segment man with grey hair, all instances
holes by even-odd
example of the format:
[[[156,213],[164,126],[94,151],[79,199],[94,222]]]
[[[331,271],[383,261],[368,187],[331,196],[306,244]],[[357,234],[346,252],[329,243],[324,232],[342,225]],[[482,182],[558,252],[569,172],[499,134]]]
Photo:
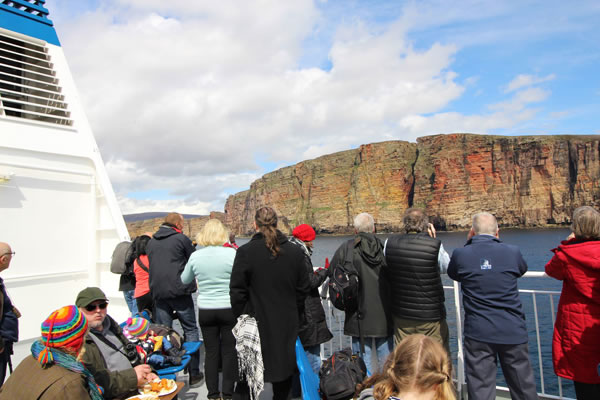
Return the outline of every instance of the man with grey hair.
[[[345,310],[344,334],[352,337],[353,352],[358,352],[360,348],[360,338],[363,337],[365,350],[364,356],[366,365],[370,372],[376,372],[371,361],[373,356],[376,356],[378,369],[382,368],[384,362],[392,348],[392,342],[388,320],[387,306],[384,301],[387,297],[386,280],[382,275],[385,262],[382,242],[375,236],[375,226],[373,217],[367,213],[360,213],[354,219],[355,237],[341,245],[336,251],[332,259],[331,265],[343,264],[348,250],[352,251],[353,266],[358,274],[360,285],[357,308]]]
[[[461,283],[461,287],[465,314],[464,331],[465,367],[468,397],[474,399],[488,400],[495,399],[497,363],[498,357],[512,399],[537,399],[536,386],[528,351],[528,334],[517,285],[517,279],[527,272],[527,265],[519,249],[515,246],[500,242],[496,218],[491,214],[483,212],[475,215],[465,246],[454,250],[448,269],[449,277]]]
[[[449,330],[446,321],[445,296],[440,274],[445,274],[450,259],[440,240],[436,238],[436,231],[423,210],[416,208],[410,208],[405,211],[403,219],[403,233],[390,236],[386,241],[384,247],[384,252],[386,259],[386,275],[389,281],[390,289],[390,309],[393,322],[394,339],[395,345],[410,334],[424,334],[438,340],[450,354],[449,341]]]

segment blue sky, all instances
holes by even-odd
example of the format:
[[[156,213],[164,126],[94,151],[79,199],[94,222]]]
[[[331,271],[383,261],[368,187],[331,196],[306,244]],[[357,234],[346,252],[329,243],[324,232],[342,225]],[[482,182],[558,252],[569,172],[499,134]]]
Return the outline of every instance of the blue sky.
[[[124,213],[176,209],[190,214],[222,209],[228,195],[247,188],[252,181],[269,171],[307,159],[377,141],[394,140],[415,141],[418,136],[457,132],[508,135],[571,134],[599,134],[600,82],[597,70],[600,63],[600,2],[436,0],[408,1],[288,1],[264,0],[256,2],[222,1],[101,0],[87,1],[50,0],[46,4],[50,11]]]

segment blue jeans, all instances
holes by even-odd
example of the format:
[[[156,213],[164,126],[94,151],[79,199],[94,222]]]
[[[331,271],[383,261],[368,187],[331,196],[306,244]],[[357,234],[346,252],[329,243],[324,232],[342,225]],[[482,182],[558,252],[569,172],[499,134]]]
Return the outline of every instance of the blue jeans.
[[[364,338],[365,351],[364,356],[364,360],[369,374],[373,374],[383,369],[383,364],[391,351],[393,346],[393,336],[388,337],[374,337],[376,338],[368,337]],[[354,353],[360,353],[360,341],[359,337],[352,337],[352,349]],[[372,364],[373,344],[375,345],[375,350],[377,362],[377,369],[374,369]]]
[[[137,301],[136,300],[133,296],[134,296],[134,290],[128,290],[130,291],[125,291],[123,292],[125,300],[127,304],[128,308],[132,315],[133,316],[138,313]]]
[[[184,295],[170,299],[159,299],[155,300],[155,321],[160,324],[172,327],[173,317],[173,311],[177,315],[184,332],[184,341],[199,341],[199,331],[197,326],[193,300],[191,295]],[[199,352],[192,354],[189,366],[189,372],[191,376],[198,376],[200,373],[199,363],[200,359]]]
[[[307,347],[304,349],[308,360],[314,372],[318,375],[322,363],[320,355],[320,345],[314,345],[316,346]]]

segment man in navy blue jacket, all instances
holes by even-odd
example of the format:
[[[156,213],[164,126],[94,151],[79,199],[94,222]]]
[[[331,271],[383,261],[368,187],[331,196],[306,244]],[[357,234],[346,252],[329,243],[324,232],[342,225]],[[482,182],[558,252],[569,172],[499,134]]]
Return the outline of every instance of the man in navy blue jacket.
[[[512,398],[521,400],[537,399],[536,386],[528,351],[528,335],[516,280],[526,273],[528,267],[518,248],[501,242],[498,235],[498,227],[495,217],[488,213],[478,213],[473,218],[473,225],[468,235],[468,241],[464,247],[454,250],[447,272],[449,277],[461,283],[465,313],[464,332],[465,368],[469,399],[486,400],[495,398],[497,362],[498,357]]]

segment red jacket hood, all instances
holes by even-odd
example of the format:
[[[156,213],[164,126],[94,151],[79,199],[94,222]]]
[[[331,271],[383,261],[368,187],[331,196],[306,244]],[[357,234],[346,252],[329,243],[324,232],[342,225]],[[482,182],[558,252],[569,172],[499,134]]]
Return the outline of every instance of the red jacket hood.
[[[576,263],[583,267],[594,269],[600,269],[600,241],[595,240],[587,241],[580,241],[576,239],[572,239],[567,241],[563,241],[560,246],[552,251],[555,252],[563,252],[569,262]]]

